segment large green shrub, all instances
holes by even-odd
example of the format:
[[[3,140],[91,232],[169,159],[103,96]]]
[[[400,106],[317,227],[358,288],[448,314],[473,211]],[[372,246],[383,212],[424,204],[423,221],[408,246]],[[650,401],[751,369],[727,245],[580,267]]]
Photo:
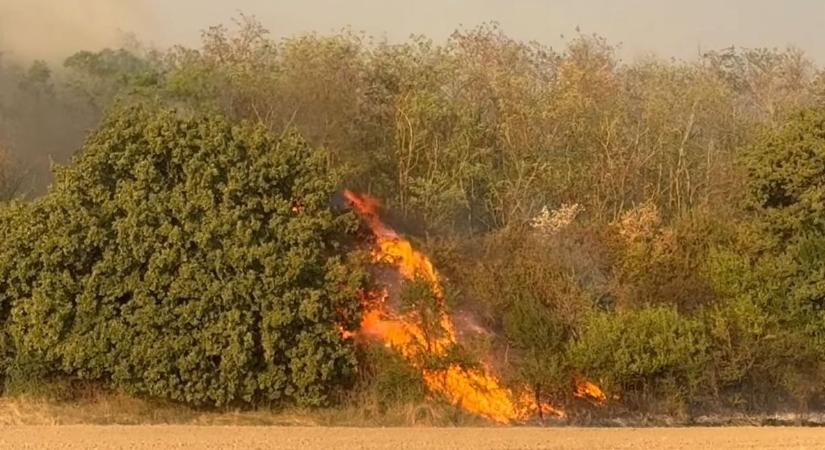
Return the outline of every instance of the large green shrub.
[[[812,109],[801,112],[778,128],[769,130],[749,149],[744,158],[748,173],[748,201],[751,233],[747,236],[756,250],[757,265],[775,267],[770,278],[784,284],[785,309],[795,309],[796,322],[818,321],[811,330],[820,342],[825,338],[825,328],[821,327],[825,306],[825,109]]]
[[[4,353],[11,355],[8,370],[12,382],[30,377],[58,375],[105,382],[134,393],[205,405],[269,402],[315,405],[327,402],[337,386],[350,380],[356,366],[352,346],[341,339],[341,331],[356,328],[360,314],[356,293],[366,279],[363,270],[348,260],[347,234],[353,227],[352,217],[335,213],[329,205],[338,180],[327,169],[322,156],[293,134],[277,139],[260,127],[231,124],[218,117],[181,118],[173,111],[132,107],[110,115],[70,166],[58,170],[56,182],[44,198],[5,210],[0,228],[0,299],[9,342]]]
[[[709,386],[716,397],[729,403],[761,408],[784,404],[793,399],[803,408],[823,393],[825,370],[822,346],[822,315],[798,294],[806,288],[797,278],[788,276],[794,269],[795,263],[790,258],[768,254],[758,258],[726,249],[718,249],[711,252],[706,262],[705,274],[718,295],[717,303],[707,308],[703,316],[709,333],[711,362]],[[801,273],[814,273],[807,268]]]
[[[797,113],[779,126],[766,129],[742,156],[747,172],[745,212],[738,239],[731,247],[711,252],[703,269],[719,299],[709,310],[708,323],[712,345],[714,385],[717,389],[742,395],[743,401],[757,407],[793,397],[802,408],[822,396],[825,377],[825,352],[822,344],[825,340],[825,164],[825,112],[813,108]]]
[[[596,313],[590,318],[581,337],[570,346],[569,351],[572,363],[579,371],[600,381],[610,392],[617,392],[629,401],[634,397],[645,403],[658,395],[675,396],[678,401],[689,400],[702,381],[704,367],[707,362],[707,339],[699,321],[680,315],[673,307],[649,307],[644,309],[623,311],[616,313]]]

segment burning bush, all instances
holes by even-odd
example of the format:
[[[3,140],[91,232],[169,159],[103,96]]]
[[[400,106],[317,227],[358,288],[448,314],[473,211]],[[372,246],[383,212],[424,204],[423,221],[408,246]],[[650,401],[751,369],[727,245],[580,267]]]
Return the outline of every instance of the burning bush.
[[[330,209],[330,199],[336,188],[337,176],[327,170],[322,155],[308,148],[296,134],[277,139],[259,127],[233,125],[218,117],[181,118],[173,111],[132,107],[111,115],[89,141],[71,166],[59,169],[56,182],[44,198],[6,210],[0,228],[0,298],[9,338],[11,384],[40,375],[102,381],[131,392],[195,404],[212,405],[266,402],[317,405],[326,403],[335,389],[350,380],[356,366],[352,345],[341,339],[341,330],[355,330],[361,317],[357,294],[367,277],[359,264],[347,260],[348,236],[355,221]]]

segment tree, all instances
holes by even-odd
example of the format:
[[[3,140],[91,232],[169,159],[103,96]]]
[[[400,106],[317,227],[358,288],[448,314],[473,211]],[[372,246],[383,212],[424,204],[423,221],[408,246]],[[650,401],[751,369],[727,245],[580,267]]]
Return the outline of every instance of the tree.
[[[788,301],[785,306],[795,310],[796,320],[817,323],[811,331],[822,341],[825,337],[825,258],[825,146],[825,110],[803,110],[780,128],[766,131],[744,156],[748,174],[748,194],[746,206],[751,213],[750,232],[747,236],[752,240],[758,265],[774,268],[773,274],[778,280],[786,282]]]
[[[757,215],[765,234],[773,237],[773,245],[798,243],[812,235],[825,235],[825,146],[825,111],[818,109],[809,109],[801,112],[779,128],[766,131],[745,155],[744,162],[748,172],[748,208]]]
[[[158,64],[124,49],[105,49],[98,52],[82,51],[76,53],[65,60],[64,67],[70,70],[68,84],[74,93],[87,102],[91,108],[99,112],[107,108],[118,96],[155,85],[160,77]]]
[[[763,328],[740,339],[764,339],[765,335],[771,336],[765,356],[741,375],[764,379],[768,375],[782,374],[772,385],[780,384],[804,406],[822,391],[820,387],[825,376],[823,345],[825,341],[825,164],[825,112],[820,109],[808,109],[800,112],[779,127],[766,129],[742,157],[748,174],[745,204],[748,213],[736,250],[743,258],[724,258],[717,262],[715,285],[728,304],[719,311],[722,320],[716,319],[717,334],[729,335],[741,310],[748,314],[746,330]],[[757,321],[752,318],[759,315],[767,318]]]
[[[12,381],[38,374],[98,381],[135,393],[199,405],[251,404],[265,402],[317,405],[329,402],[334,391],[350,381],[356,366],[352,345],[341,338],[343,331],[356,329],[361,315],[357,292],[365,282],[365,272],[348,259],[349,233],[355,229],[354,218],[331,210],[330,199],[337,187],[337,175],[327,170],[321,156],[293,133],[277,139],[258,126],[234,125],[221,117],[201,116],[183,119],[173,111],[136,106],[114,112],[88,141],[71,166],[59,168],[56,181],[46,196],[27,205],[14,205],[4,211],[0,249],[0,298],[13,355],[8,373]]]

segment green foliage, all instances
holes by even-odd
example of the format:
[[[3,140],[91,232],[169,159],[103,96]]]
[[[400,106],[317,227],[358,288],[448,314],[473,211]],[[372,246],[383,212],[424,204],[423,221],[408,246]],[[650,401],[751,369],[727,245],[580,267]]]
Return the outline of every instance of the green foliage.
[[[398,353],[380,346],[371,346],[366,349],[366,353],[361,364],[361,385],[359,389],[362,395],[369,395],[375,400],[380,413],[394,407],[422,402],[426,396],[426,389],[419,369],[415,368]]]
[[[714,292],[699,269],[706,259],[709,249],[714,243],[727,241],[726,234],[730,233],[730,225],[723,221],[707,217],[706,213],[699,211],[692,217],[679,219],[668,225],[663,224],[658,210],[647,204],[629,211],[611,228],[612,244],[615,260],[611,283],[611,294],[618,307],[628,308],[660,304],[677,306],[680,311],[695,311],[714,300]]]
[[[293,133],[277,140],[260,127],[231,124],[219,117],[180,118],[170,109],[156,112],[136,106],[111,114],[70,166],[59,169],[56,182],[47,195],[30,204],[14,206],[4,212],[0,267],[4,318],[13,354],[10,368],[39,367],[44,376],[66,376],[104,382],[135,393],[199,405],[266,402],[320,405],[352,376],[355,362],[352,346],[341,340],[341,330],[353,330],[359,322],[359,302],[354,300],[366,277],[358,265],[346,260],[347,232],[353,229],[351,218],[333,213],[328,203],[339,182],[324,166],[322,157]],[[30,376],[28,369],[9,371],[15,377]]]
[[[446,331],[443,327],[441,320],[445,313],[443,301],[433,290],[431,282],[425,278],[420,276],[411,281],[404,283],[400,296],[400,311],[406,313],[416,321],[424,335],[428,352],[432,351],[429,347],[434,343],[445,337]]]
[[[801,408],[821,399],[825,368],[825,131],[822,73],[798,50],[730,49],[709,52],[691,62],[651,58],[623,62],[614,46],[598,36],[577,35],[561,50],[512,39],[493,23],[458,31],[441,44],[420,36],[394,45],[348,31],[330,35],[307,34],[276,40],[252,17],[241,16],[234,28],[210,27],[199,48],[177,47],[161,53],[132,48],[76,53],[61,67],[0,65],[0,142],[11,158],[34,154],[39,175],[53,154],[60,163],[116,99],[177,106],[179,113],[132,110],[112,114],[46,196],[28,204],[11,203],[0,212],[0,364],[9,388],[60,376],[101,381],[139,393],[199,404],[294,402],[313,405],[335,398],[354,372],[353,350],[339,334],[358,325],[358,302],[351,301],[363,281],[359,263],[348,260],[348,219],[328,210],[329,197],[340,185],[380,196],[406,232],[450,251],[433,255],[448,288],[448,305],[460,311],[459,333],[466,344],[424,365],[469,364],[479,352],[506,380],[529,384],[540,397],[565,402],[574,376],[595,378],[630,407],[716,405],[767,409],[793,398]],[[361,360],[370,380],[357,385],[383,411],[422,399],[421,379],[387,354]],[[406,285],[400,302],[433,338],[440,335],[439,300],[422,280]],[[3,198],[17,191],[11,175],[0,180]]]
[[[784,241],[792,241],[811,233],[820,234],[825,233],[825,141],[825,112],[821,110],[806,110],[795,116],[778,129],[766,132],[753,146],[746,155],[745,161],[749,174],[749,206],[760,214],[760,220],[765,226],[765,231],[775,238],[777,243]]]
[[[797,298],[795,280],[786,278],[787,268],[776,258],[764,257],[754,264],[745,256],[727,251],[716,251],[710,256],[707,273],[719,297],[718,303],[709,309],[705,317],[710,339],[712,388],[715,395],[736,404],[745,404],[751,407],[764,407],[779,401],[793,399],[802,407],[822,393],[822,378],[821,315],[813,311]]]
[[[708,359],[708,342],[700,321],[682,316],[673,307],[650,307],[634,311],[621,312],[617,314],[597,313],[590,317],[580,338],[569,347],[570,357],[576,369],[604,383],[608,389],[626,397],[639,396],[648,401],[657,395],[672,394],[675,389],[676,394],[688,398],[700,387]]]
[[[517,353],[515,357],[516,378],[530,386],[536,397],[543,400],[548,397],[568,397],[572,376],[564,349],[566,339],[564,326],[551,312],[546,306],[527,300],[516,303],[505,313],[504,320],[505,337]]]
[[[769,353],[774,368],[782,367],[784,375],[778,381],[803,405],[822,393],[822,363],[825,359],[822,343],[825,338],[825,252],[825,160],[825,112],[820,109],[805,109],[775,128],[765,130],[743,157],[749,174],[747,205],[750,216],[746,235],[751,248],[752,284],[743,288],[744,295],[754,295],[769,289],[763,304],[766,311],[777,324]]]
[[[99,111],[105,109],[118,97],[131,94],[140,89],[145,89],[156,84],[159,79],[159,68],[155,62],[124,49],[105,49],[98,52],[83,51],[76,53],[65,60],[64,67],[69,70],[69,78],[67,82],[73,94],[77,95]]]

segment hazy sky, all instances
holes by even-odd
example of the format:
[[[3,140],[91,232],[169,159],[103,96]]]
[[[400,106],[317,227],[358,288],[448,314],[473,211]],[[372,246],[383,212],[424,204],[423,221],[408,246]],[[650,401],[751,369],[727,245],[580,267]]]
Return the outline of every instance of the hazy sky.
[[[536,40],[555,46],[564,44],[559,35],[571,36],[578,25],[585,33],[597,32],[613,43],[622,43],[624,56],[628,58],[651,52],[664,56],[691,58],[700,50],[730,46],[798,46],[822,64],[825,60],[825,0],[448,0],[54,0],[0,0],[0,47],[31,57],[58,57],[80,47],[99,47],[111,43],[124,31],[134,31],[141,39],[163,46],[173,43],[197,44],[200,30],[209,25],[227,22],[240,11],[257,16],[276,36],[312,31],[328,32],[347,26],[398,41],[414,33],[422,33],[441,40],[459,25],[470,27],[489,20],[498,21],[510,36],[527,40]]]

